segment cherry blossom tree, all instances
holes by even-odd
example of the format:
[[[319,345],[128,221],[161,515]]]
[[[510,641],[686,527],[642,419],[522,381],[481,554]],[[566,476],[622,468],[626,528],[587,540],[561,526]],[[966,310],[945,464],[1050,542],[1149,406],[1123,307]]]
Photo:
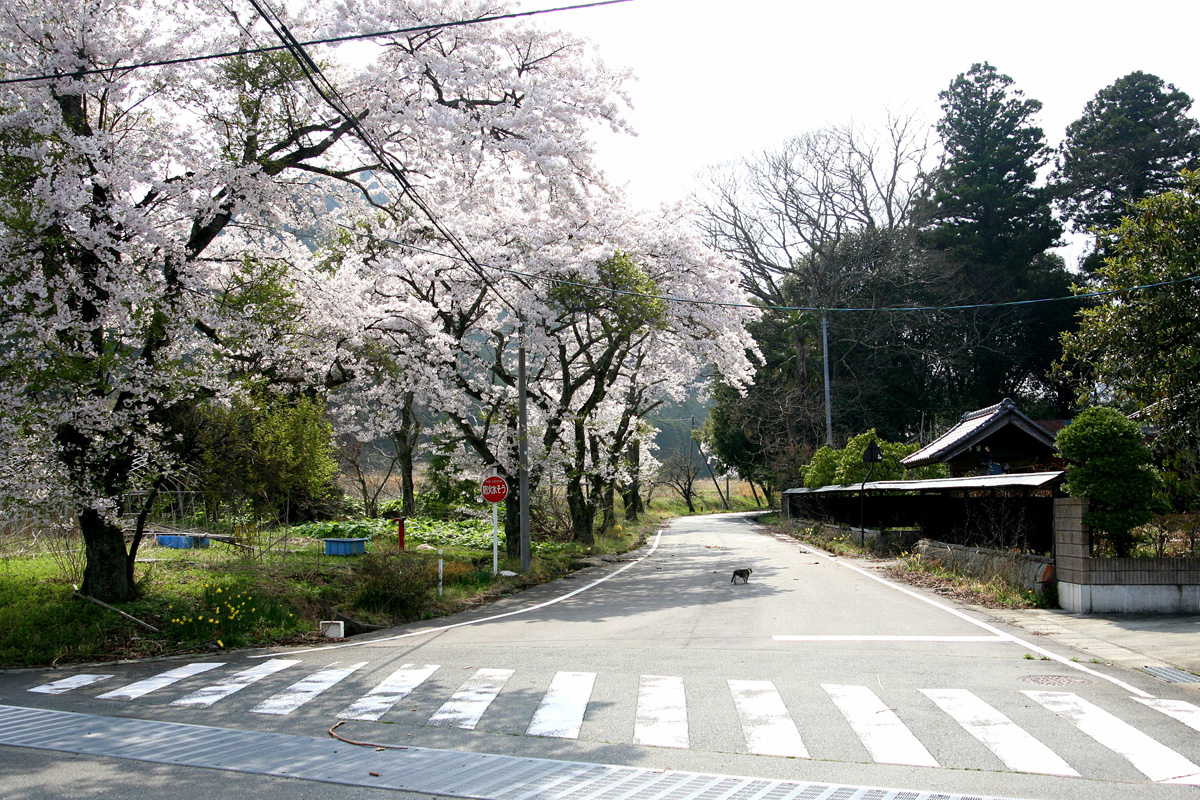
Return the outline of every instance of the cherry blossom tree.
[[[0,493],[7,502],[65,502],[76,510],[87,552],[83,592],[110,602],[134,597],[133,565],[148,506],[129,504],[134,489],[150,498],[185,456],[177,430],[192,403],[230,393],[232,373],[255,371],[283,384],[330,389],[350,382],[374,331],[428,325],[436,348],[451,319],[419,301],[396,296],[394,313],[382,314],[358,264],[324,262],[307,242],[333,238],[329,229],[345,217],[329,209],[364,209],[415,219],[414,194],[468,182],[483,168],[507,170],[528,186],[567,197],[579,195],[591,172],[586,126],[597,121],[619,126],[621,75],[605,72],[573,38],[523,25],[491,23],[384,36],[348,62],[337,49],[314,53],[349,114],[334,112],[288,53],[254,51],[279,43],[250,7],[220,0],[86,0],[68,5],[42,0],[13,0],[0,11],[0,75],[9,80],[0,90],[0,429],[7,447],[0,463]],[[337,4],[292,3],[283,17],[299,40],[476,18],[499,7],[469,0],[346,0]],[[133,544],[126,546],[122,528],[130,514],[137,515]],[[233,51],[241,55],[181,63],[181,57]],[[380,154],[385,152],[393,183],[380,182]],[[287,324],[262,325],[264,318],[277,320],[283,303]]]
[[[533,491],[548,474],[564,475],[577,537],[587,541],[598,499],[620,470],[612,465],[641,428],[636,422],[665,394],[683,395],[705,369],[714,364],[735,386],[744,384],[750,372],[744,323],[750,316],[734,265],[702,244],[685,214],[677,209],[654,214],[634,213],[615,194],[597,191],[564,199],[560,193],[481,173],[468,193],[444,197],[437,214],[467,242],[473,262],[446,254],[444,245],[418,227],[391,226],[386,232],[364,220],[347,226],[361,238],[358,253],[390,241],[393,253],[374,253],[363,274],[371,278],[377,304],[408,303],[407,319],[424,314],[437,332],[422,339],[396,334],[383,322],[376,331],[397,362],[408,365],[392,383],[392,391],[415,391],[422,406],[440,411],[443,437],[458,438],[476,462],[504,473],[515,496],[518,472],[517,433],[518,347],[525,348],[530,424],[529,484]],[[509,554],[517,554],[517,503],[509,503],[506,529]]]

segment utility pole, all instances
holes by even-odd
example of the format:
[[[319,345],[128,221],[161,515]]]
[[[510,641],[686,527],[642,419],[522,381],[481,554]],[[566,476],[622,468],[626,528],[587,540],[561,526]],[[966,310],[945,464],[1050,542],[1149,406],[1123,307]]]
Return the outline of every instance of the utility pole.
[[[832,423],[830,381],[830,369],[828,339],[828,313],[822,310],[822,343],[825,413],[826,435],[826,443],[831,449],[834,445]]]
[[[519,331],[518,356],[518,441],[519,525],[520,564],[522,572],[528,572],[531,568],[531,552],[529,514],[529,482],[527,432],[527,396],[525,334],[524,322],[522,320]]]

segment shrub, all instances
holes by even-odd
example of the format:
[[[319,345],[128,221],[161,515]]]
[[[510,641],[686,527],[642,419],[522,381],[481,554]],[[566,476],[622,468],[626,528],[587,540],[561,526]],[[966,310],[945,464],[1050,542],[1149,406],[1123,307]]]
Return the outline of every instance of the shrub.
[[[437,585],[437,568],[435,560],[404,552],[380,551],[365,555],[357,560],[353,567],[356,582],[359,588],[355,601],[356,605],[367,610],[383,612],[403,621],[410,621],[423,618],[429,612]]]
[[[1112,545],[1118,557],[1130,557],[1134,542],[1133,529],[1152,519],[1157,503],[1153,494],[1160,482],[1150,466],[1151,455],[1144,442],[1140,426],[1113,409],[1105,407],[1092,407],[1084,411],[1056,437],[1056,445],[1068,464],[1066,490],[1071,496],[1088,498],[1090,504],[1083,520],[1102,533]]]
[[[814,454],[810,462],[804,469],[804,485],[808,488],[817,488],[833,484],[838,465],[839,451],[827,446],[822,446]]]
[[[888,442],[878,438],[874,428],[849,440],[845,448],[837,450],[824,446],[816,451],[808,466],[804,468],[804,485],[808,488],[818,488],[828,485],[847,485],[861,483],[870,475],[871,480],[901,480],[906,478],[906,469],[899,463],[903,458],[919,449],[919,445]],[[914,479],[946,477],[945,465],[936,464],[908,471],[907,478]],[[863,462],[864,453],[872,440],[876,441],[883,456],[883,461],[872,466]]]

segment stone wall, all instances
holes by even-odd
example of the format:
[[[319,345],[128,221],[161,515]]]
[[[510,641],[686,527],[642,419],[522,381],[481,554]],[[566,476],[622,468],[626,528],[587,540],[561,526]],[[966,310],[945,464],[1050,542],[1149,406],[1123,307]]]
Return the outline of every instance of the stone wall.
[[[971,575],[984,580],[1000,579],[1010,585],[1033,591],[1041,590],[1044,584],[1054,578],[1054,566],[1051,558],[1003,550],[969,547],[923,539],[914,547],[914,552],[926,560],[934,562],[946,568]]]

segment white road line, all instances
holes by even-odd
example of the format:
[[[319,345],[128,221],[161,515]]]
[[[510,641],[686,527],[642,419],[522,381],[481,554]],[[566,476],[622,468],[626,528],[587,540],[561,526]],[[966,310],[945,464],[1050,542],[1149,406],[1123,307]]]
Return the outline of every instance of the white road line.
[[[1200,708],[1184,701],[1153,698],[1149,699],[1145,698],[1136,697],[1132,699],[1169,716],[1183,723],[1194,730],[1200,731]]]
[[[458,690],[428,721],[430,726],[454,727],[472,730],[476,727],[482,716],[515,671],[504,669],[479,669]]]
[[[1012,640],[996,636],[968,636],[964,635],[954,636],[920,635],[774,635],[772,640],[784,642],[911,642],[934,643],[999,643],[1010,644]]]
[[[250,710],[253,713],[279,715],[288,715],[323,692],[335,685],[368,663],[360,662],[344,667],[337,667],[335,662],[327,668],[319,671],[293,684],[277,694],[266,699]]]
[[[942,690],[925,689],[920,690],[972,735],[986,746],[1010,769],[1021,772],[1074,777],[1079,777],[1079,773],[1048,747],[1021,728],[1004,715],[969,691],[952,689]]]
[[[685,692],[682,678],[662,676],[642,676],[640,682],[634,734],[635,743],[643,745],[678,748],[687,748],[689,744]]]
[[[831,563],[854,571],[870,579],[968,622],[993,634],[1020,645],[1032,652],[1046,657],[1070,668],[1113,684],[1134,695],[1147,698],[1152,697],[1150,693],[1137,688],[1119,679],[1099,672],[972,617],[967,614],[914,591],[903,588],[865,569],[855,566],[844,559],[834,558],[816,549],[797,542],[802,550]]]
[[[339,719],[376,721],[436,671],[440,665],[425,665],[419,668],[412,664],[405,664],[368,693],[337,715]]]
[[[770,681],[731,680],[728,683],[739,716],[749,752],[756,754],[803,758],[809,758],[808,752],[795,725],[777,689]]]
[[[526,731],[525,735],[573,739],[579,738],[584,715],[593,689],[596,677],[595,673],[557,672]]]
[[[939,766],[934,758],[892,711],[868,687],[821,684],[825,689],[867,749],[874,761],[880,763],[935,767]]]
[[[110,674],[78,674],[29,689],[27,692],[49,694],[61,694],[77,688],[85,687],[114,677]]]
[[[273,659],[233,675],[217,683],[200,689],[193,693],[172,702],[172,706],[199,707],[207,707],[241,690],[263,678],[302,662],[294,660]]]
[[[97,699],[120,700],[131,701],[147,694],[175,683],[182,679],[206,672],[224,665],[224,661],[188,664],[141,681],[136,682],[112,691],[99,695]]]
[[[486,617],[392,636],[302,650],[284,654],[308,653],[350,647],[373,646],[386,642],[441,632],[467,626],[489,622],[535,611],[557,604],[591,589],[611,579],[636,566],[655,553],[661,540],[662,529],[656,533],[652,546],[648,551],[637,559],[599,579],[565,594],[547,601],[524,608]],[[261,656],[248,656],[252,659],[268,657],[266,654]]]
[[[1072,693],[1026,690],[1021,691],[1049,710],[1070,721],[1083,732],[1104,746],[1124,757],[1138,770],[1154,781],[1195,783],[1200,767],[1118,718]]]

